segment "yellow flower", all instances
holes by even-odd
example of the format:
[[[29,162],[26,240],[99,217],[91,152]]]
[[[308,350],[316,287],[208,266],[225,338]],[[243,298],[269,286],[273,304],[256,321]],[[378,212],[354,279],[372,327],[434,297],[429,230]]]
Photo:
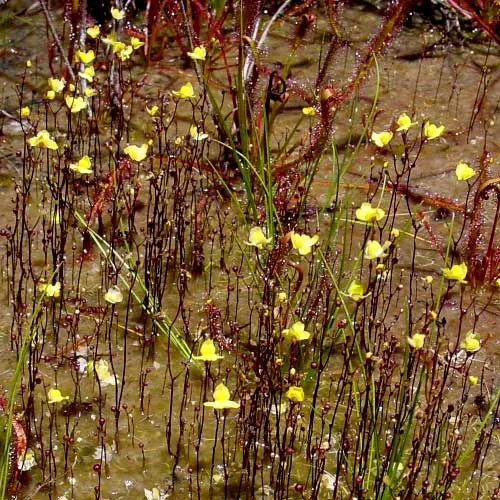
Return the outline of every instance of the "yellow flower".
[[[37,465],[34,452],[31,448],[27,448],[24,453],[19,456],[17,464],[18,469],[23,472],[31,470],[35,466]]]
[[[396,131],[407,131],[414,125],[416,125],[416,122],[412,122],[410,117],[405,113],[403,113],[398,117],[397,121],[398,129],[397,127]]]
[[[27,60],[26,62],[26,66],[27,68],[31,68],[32,66],[32,62],[31,60]]]
[[[25,118],[29,117],[30,113],[30,108],[27,106],[25,106],[19,109],[19,113],[21,118]]]
[[[305,398],[303,388],[298,386],[291,386],[286,393],[286,397],[292,401],[295,402],[303,402]]]
[[[370,260],[374,259],[383,258],[387,256],[386,250],[388,249],[391,244],[388,240],[382,245],[376,240],[370,240],[366,243],[364,257]]]
[[[133,47],[131,45],[127,45],[122,49],[118,51],[117,50],[117,55],[121,61],[125,61],[125,60],[129,59],[133,51]],[[114,44],[113,47],[114,49]]]
[[[77,164],[70,164],[69,168],[74,171],[80,174],[91,174],[92,172],[91,164],[91,160],[88,155],[84,155],[78,162]]]
[[[249,238],[250,239],[246,242],[244,242],[248,245],[254,246],[261,250],[272,241],[272,238],[267,238],[263,230],[259,227],[254,227],[250,229]]]
[[[93,39],[97,38],[99,36],[100,32],[100,27],[97,25],[93,25],[95,26],[88,27],[86,31],[89,36]]]
[[[314,107],[306,107],[302,108],[302,113],[307,116],[314,116],[316,113],[316,111]]]
[[[130,40],[130,44],[133,49],[136,50],[141,47],[144,46],[144,42],[142,42],[139,38],[135,37],[131,37]]]
[[[368,296],[369,295],[365,295],[365,291],[363,285],[357,280],[353,280],[350,284],[347,292],[347,296],[351,298],[353,300],[357,302],[361,301],[362,300]]]
[[[379,133],[375,132],[372,132],[371,139],[378,147],[383,147],[387,145],[392,139],[393,137],[393,133],[389,131],[384,131]]]
[[[47,90],[46,97],[47,99],[52,100],[55,98],[56,94],[53,90],[49,90],[48,92]]]
[[[194,48],[193,52],[187,52],[187,54],[191,59],[204,61],[206,58],[206,48],[203,46],[198,46]]]
[[[479,338],[478,340],[478,335],[471,331],[469,331],[466,335],[465,339],[461,342],[460,347],[466,351],[470,353],[472,353],[477,352],[480,348],[481,346]]]
[[[48,78],[48,83],[51,90],[55,93],[59,93],[63,91],[66,83],[64,79],[64,78],[59,79],[53,78]]]
[[[423,334],[417,333],[412,336],[413,337],[409,337],[408,336],[407,341],[410,346],[415,349],[420,349],[423,347],[426,336]]]
[[[114,19],[119,21],[124,19],[126,14],[124,10],[121,10],[115,7],[112,7],[111,10],[111,14]]]
[[[88,97],[92,97],[96,95],[97,95],[97,90],[89,87],[86,87],[84,91],[85,96]]]
[[[294,249],[298,250],[300,255],[306,255],[311,253],[312,248],[319,240],[319,236],[315,235],[311,237],[305,234],[299,234],[292,231],[291,234],[291,239],[292,245]]]
[[[69,396],[62,396],[62,394],[60,390],[53,388],[51,388],[48,392],[47,397],[48,395],[48,403],[51,404],[59,403],[65,400],[69,400]]]
[[[369,202],[363,202],[361,207],[356,210],[356,218],[364,222],[373,223],[382,219],[385,215],[385,211],[380,208],[373,208]]]
[[[280,292],[277,295],[278,302],[283,302],[287,300],[287,296],[286,292],[282,292],[284,291]]]
[[[111,385],[116,386],[116,378],[114,374],[110,370],[108,361],[101,359],[95,363],[91,360],[87,365],[87,371],[90,375],[95,371],[100,384],[103,386]]]
[[[92,82],[95,75],[95,71],[93,66],[88,66],[86,67],[85,67],[84,71],[78,73],[80,77],[88,81],[88,82]]]
[[[68,108],[70,109],[71,113],[77,113],[81,111],[87,107],[87,102],[80,96],[76,97],[72,96],[66,96],[65,98],[65,102]]]
[[[213,339],[207,339],[201,344],[200,351],[200,356],[193,356],[193,359],[198,360],[209,362],[216,361],[224,358],[222,356],[217,354],[215,345]]]
[[[40,290],[46,294],[44,295],[48,297],[52,297],[56,298],[60,296],[61,284],[58,280],[55,284],[48,283],[39,285]]]
[[[443,275],[446,279],[450,280],[454,280],[464,284],[467,283],[465,280],[468,271],[466,263],[456,264],[449,268],[442,268]]]
[[[148,149],[148,145],[147,143],[140,146],[132,145],[130,145],[125,148],[124,149],[124,153],[128,155],[132,160],[140,162],[146,158]]]
[[[121,292],[117,286],[115,286],[117,285],[110,287],[106,293],[104,295],[104,300],[111,304],[115,304],[119,303],[123,300],[123,296]]]
[[[471,375],[469,375],[468,379],[470,384],[473,385],[477,385],[478,381],[478,377]]]
[[[57,150],[58,146],[56,142],[51,138],[49,132],[46,130],[40,130],[36,136],[28,139],[29,146],[34,147],[45,148],[53,150]]]
[[[219,383],[215,388],[213,395],[214,401],[212,402],[205,402],[203,406],[212,407],[218,409],[233,409],[239,408],[240,404],[236,402],[230,400],[230,394],[228,389],[223,383]]]
[[[293,323],[290,329],[283,329],[282,333],[285,337],[289,337],[293,341],[300,341],[309,339],[310,333],[305,330],[305,324],[300,321]]]
[[[118,41],[112,41],[111,43],[112,49],[115,54],[120,52],[124,50],[127,46],[124,42]]]
[[[432,140],[441,136],[445,128],[443,125],[439,126],[439,127],[427,121],[424,125],[424,133],[425,137],[429,140]]]
[[[105,45],[113,45],[116,41],[116,34],[114,31],[106,36],[102,37],[101,40]]]
[[[89,64],[93,62],[95,58],[95,53],[92,49],[88,51],[87,52],[79,50],[76,51],[75,56],[76,62],[81,62],[84,64]]]
[[[201,141],[209,137],[207,133],[202,133],[198,132],[198,129],[195,124],[190,127],[190,136],[196,141]]]
[[[194,89],[191,83],[189,82],[184,85],[177,91],[172,91],[172,94],[176,97],[180,98],[181,99],[190,99],[195,97]]]
[[[159,108],[157,105],[154,105],[150,108],[149,109],[146,105],[146,110],[149,115],[153,117],[158,114]]]
[[[466,163],[461,161],[457,164],[455,172],[458,180],[465,180],[465,181],[475,176],[477,172]]]

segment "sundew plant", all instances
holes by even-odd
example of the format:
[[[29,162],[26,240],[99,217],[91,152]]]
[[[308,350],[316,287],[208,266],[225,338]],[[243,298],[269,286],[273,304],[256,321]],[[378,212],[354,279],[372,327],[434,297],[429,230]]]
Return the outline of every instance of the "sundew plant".
[[[4,6],[1,75],[9,74],[0,94],[3,204],[0,225],[2,296],[0,396],[1,498],[101,499],[110,498],[363,498],[394,499],[499,498],[498,429],[500,397],[496,368],[500,265],[500,248],[496,232],[500,210],[498,128],[499,91],[498,2],[442,1],[422,10],[411,1],[378,2],[153,1],[55,2],[40,1],[27,6],[14,1]]]

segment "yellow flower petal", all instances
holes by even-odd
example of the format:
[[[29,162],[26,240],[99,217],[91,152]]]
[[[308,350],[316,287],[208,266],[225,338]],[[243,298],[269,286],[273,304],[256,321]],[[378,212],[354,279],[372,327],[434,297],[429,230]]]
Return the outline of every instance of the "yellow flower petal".
[[[84,155],[78,162],[77,164],[70,164],[69,168],[74,171],[80,174],[91,174],[92,172],[91,164],[91,160],[88,155]]]
[[[52,297],[56,298],[60,296],[61,284],[58,280],[55,284],[53,284],[49,283],[40,285],[40,290],[46,294],[44,295],[48,297]]]
[[[368,296],[369,295],[365,295],[365,291],[363,285],[357,280],[353,280],[350,284],[347,292],[347,296],[351,298],[353,300],[357,302],[361,301],[362,300]]]
[[[71,113],[77,113],[81,111],[87,107],[87,102],[80,96],[76,97],[72,96],[66,96],[65,98],[65,102],[68,108],[70,109]]]
[[[130,145],[125,148],[124,149],[124,153],[128,155],[132,160],[140,162],[146,158],[148,149],[148,145],[147,143],[140,146],[132,145]]]
[[[311,334],[305,330],[305,325],[301,321],[297,321],[288,329],[283,329],[282,333],[285,337],[289,338],[293,341],[300,341],[309,339]]]
[[[426,336],[423,334],[416,333],[411,337],[407,338],[407,341],[410,346],[415,349],[420,349],[423,347]]]
[[[369,240],[366,244],[365,248],[364,257],[370,260],[374,259],[383,258],[387,256],[386,250],[388,249],[391,243],[387,241],[382,245],[376,240]]]
[[[136,50],[141,47],[144,46],[144,42],[142,42],[139,38],[135,37],[131,37],[130,40],[130,44],[133,49]]]
[[[471,331],[469,331],[466,335],[465,339],[461,342],[460,347],[466,351],[470,353],[472,353],[476,352],[480,349],[481,345],[477,335]]]
[[[115,304],[119,303],[123,300],[123,296],[121,292],[117,286],[113,286],[108,289],[104,296],[104,300],[111,304]]]
[[[111,9],[111,14],[114,19],[119,21],[124,19],[126,14],[124,10],[121,10],[117,8],[113,7]]]
[[[218,360],[223,359],[223,356],[217,354],[215,345],[213,339],[206,339],[202,344],[200,348],[200,356],[193,356],[193,359],[198,360],[209,362],[217,361]]]
[[[130,58],[131,55],[133,51],[133,47],[131,45],[127,45],[122,49],[118,51],[117,50],[117,55],[121,61],[125,61]]]
[[[302,113],[307,116],[314,116],[316,113],[316,111],[314,107],[306,107],[302,108]]]
[[[25,106],[19,109],[19,114],[21,118],[26,118],[30,116],[30,112],[31,112],[30,108],[27,106]]]
[[[286,393],[286,397],[292,401],[295,402],[303,402],[305,398],[304,391],[302,387],[296,386],[291,386]]]
[[[311,253],[312,247],[317,244],[319,240],[319,236],[315,235],[311,237],[305,234],[299,234],[292,231],[290,235],[293,248],[297,250],[300,255],[306,255]]]
[[[191,59],[204,61],[206,58],[206,48],[203,46],[198,46],[194,48],[193,52],[187,52],[187,54]]]
[[[46,130],[42,130],[34,137],[28,139],[28,144],[32,147],[47,148],[45,149],[57,150],[58,146],[56,142],[51,138],[49,132]]]
[[[78,75],[89,82],[92,82],[95,75],[95,71],[93,66],[86,66],[83,72],[79,72]]]
[[[94,39],[98,37],[100,33],[100,27],[97,25],[93,25],[95,26],[88,27],[86,31],[89,36],[90,37]]]
[[[95,53],[92,49],[88,51],[87,52],[79,50],[77,50],[75,54],[75,58],[77,62],[81,62],[84,64],[89,64],[93,62],[95,58]]]
[[[463,180],[465,181],[475,176],[477,172],[466,163],[465,163],[461,161],[457,164],[456,168],[455,173],[458,180]]]
[[[439,126],[439,127],[427,121],[424,125],[424,133],[425,137],[429,140],[432,140],[441,136],[445,128],[443,125]]]
[[[172,91],[172,94],[176,97],[180,98],[181,99],[190,99],[195,97],[194,89],[191,83],[189,82],[184,85],[177,91]]]
[[[212,407],[218,409],[224,409],[239,408],[240,404],[236,402],[230,400],[230,394],[228,389],[223,383],[219,383],[216,387],[213,394],[214,400],[213,402],[205,402],[203,406]]]
[[[395,130],[400,131],[408,131],[410,127],[416,125],[416,122],[412,122],[410,117],[405,113],[403,113],[398,117],[397,122],[398,128]]]
[[[190,128],[190,136],[196,141],[201,141],[207,138],[208,138],[208,134],[199,132],[197,127],[195,126],[197,125],[192,125]]]
[[[48,397],[48,403],[51,404],[59,403],[65,400],[69,400],[69,396],[63,396],[60,390],[54,388],[50,388],[47,395]]]
[[[393,133],[389,131],[384,131],[379,133],[375,132],[372,132],[371,139],[378,147],[383,147],[387,145],[392,139],[393,137]]]
[[[272,241],[272,238],[267,238],[263,230],[259,227],[254,227],[250,229],[249,238],[250,239],[246,242],[244,242],[248,245],[254,246],[261,250]]]
[[[146,105],[146,110],[149,115],[153,117],[159,112],[159,107],[156,105],[154,105],[150,108],[149,109]]]
[[[59,93],[63,91],[66,83],[64,79],[64,78],[59,79],[53,78],[48,78],[48,83],[51,90],[55,93]]]
[[[356,210],[356,218],[364,222],[373,223],[382,219],[385,215],[385,211],[380,208],[373,208],[369,202],[363,202],[361,207]]]
[[[468,271],[466,263],[461,264],[456,264],[449,268],[442,268],[443,275],[446,279],[458,281],[460,283],[466,283],[465,279]]]
[[[87,365],[87,371],[89,375],[93,374],[95,370],[99,383],[103,386],[111,385],[115,386],[117,381],[116,377],[110,370],[110,366],[107,360],[101,359],[95,363],[91,360]]]

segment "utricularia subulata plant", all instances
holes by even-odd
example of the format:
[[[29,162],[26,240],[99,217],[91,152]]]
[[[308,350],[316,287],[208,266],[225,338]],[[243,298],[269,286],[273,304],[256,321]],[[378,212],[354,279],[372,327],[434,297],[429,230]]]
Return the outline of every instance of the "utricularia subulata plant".
[[[453,125],[449,115],[420,111],[418,96],[404,108],[379,107],[381,71],[377,62],[407,16],[412,2],[391,3],[373,36],[363,43],[350,40],[343,23],[354,13],[336,2],[295,4],[254,2],[148,2],[143,32],[128,22],[142,20],[129,2],[117,2],[102,16],[83,2],[66,6],[65,13],[42,2],[36,21],[44,25],[51,50],[16,67],[16,111],[5,113],[18,125],[17,168],[6,188],[5,220],[0,230],[3,246],[5,372],[1,376],[2,488],[5,496],[75,498],[133,494],[155,500],[179,494],[197,498],[450,498],[467,494],[497,498],[499,484],[494,472],[499,398],[494,369],[494,325],[490,316],[500,284],[496,230],[498,213],[497,158],[484,147],[478,154],[443,152]],[[442,155],[444,181],[457,196],[427,192],[417,187],[424,164]],[[295,75],[301,58],[315,47],[312,75]],[[290,45],[282,65],[271,62],[282,32]],[[489,117],[468,131],[484,130],[495,125]],[[63,28],[63,15],[69,16],[71,28]]]

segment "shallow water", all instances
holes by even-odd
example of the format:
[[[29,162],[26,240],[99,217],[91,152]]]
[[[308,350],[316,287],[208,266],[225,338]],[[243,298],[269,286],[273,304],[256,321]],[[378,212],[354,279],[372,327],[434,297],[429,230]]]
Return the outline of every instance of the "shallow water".
[[[136,304],[130,303],[131,315],[118,305],[115,316],[102,298],[106,283],[105,268],[96,254],[84,265],[81,278],[71,277],[85,293],[86,303],[65,302],[63,324],[49,326],[39,370],[41,389],[34,404],[39,418],[35,432],[43,434],[30,445],[40,453],[52,448],[45,458],[51,466],[39,464],[26,475],[22,498],[92,498],[99,476],[93,465],[103,462],[100,478],[100,498],[138,498],[154,486],[167,492],[175,480],[175,497],[232,498],[236,495],[227,485],[236,488],[244,474],[231,458],[237,451],[226,450],[225,462],[231,469],[223,470],[220,442],[225,434],[232,439],[238,412],[229,412],[224,417],[201,405],[213,392],[203,384],[203,366],[191,367],[189,381],[185,383],[185,364],[160,336],[153,347],[143,342],[151,328],[151,318],[146,318]],[[419,123],[426,119],[447,126],[445,137],[425,147],[411,181],[417,192],[463,201],[467,187],[457,182],[453,171],[459,159],[477,166],[487,133],[486,148],[493,153],[492,171],[498,172],[500,159],[498,108],[500,99],[500,56],[495,46],[488,57],[486,44],[458,47],[445,46],[424,58],[411,56],[436,41],[440,34],[405,27],[385,56],[379,60],[380,92],[375,130],[384,130],[401,112],[413,113]],[[238,276],[219,267],[219,254],[225,255],[228,268],[239,265],[242,258],[234,236],[229,235],[224,247],[216,237],[202,276],[190,278],[183,311],[178,310],[177,277],[172,276],[162,305],[170,317],[177,317],[175,325],[191,340],[211,327],[204,309],[207,298],[231,304],[231,315],[221,319],[226,334],[230,320],[246,326],[256,299],[251,292],[250,276]],[[14,87],[24,70],[24,60],[33,60],[24,94],[38,104],[49,74],[40,46],[45,40],[44,21],[40,11],[30,15],[12,17],[0,47],[2,51],[0,107],[13,115],[18,106]],[[20,174],[17,151],[22,149],[22,133],[17,122],[4,116],[1,158],[1,227],[11,224],[13,180]],[[345,10],[345,24],[349,24],[353,45],[345,54],[347,67],[341,65],[333,78],[339,86],[351,76],[350,64],[358,44],[365,42],[381,20],[378,14],[354,8]],[[361,148],[345,181],[353,185],[343,201],[357,206],[364,199],[371,165],[381,166],[386,159],[372,144]],[[159,92],[178,87],[189,74],[167,53],[168,72],[159,65],[150,69],[139,99],[147,103]],[[489,289],[479,293],[478,304],[462,320],[482,333],[493,332],[498,323],[499,294]],[[325,24],[321,19],[307,46],[307,54],[299,53],[291,74],[297,85],[309,86],[322,46]],[[99,388],[93,377],[74,371],[75,356],[89,361],[97,350],[105,360],[113,361],[119,384]],[[242,342],[221,365],[210,368],[213,382],[235,372],[250,388],[259,384],[238,360],[244,349]],[[429,274],[437,278],[443,263],[435,247],[424,240],[418,244],[415,267],[421,278]],[[288,56],[286,41],[293,28],[286,22],[270,36],[264,59],[272,64]],[[326,157],[312,187],[312,198],[319,207],[329,206],[328,185],[332,173],[331,160]],[[474,362],[487,367],[488,381],[498,381],[494,363],[500,345],[493,335]],[[361,133],[361,116],[369,111],[373,101],[375,75],[360,88],[354,133]],[[304,102],[292,92],[286,112],[277,119],[283,135],[295,124]],[[66,409],[45,403],[45,392],[55,381],[62,393],[79,403]],[[459,311],[458,294],[450,293],[444,311],[449,323],[447,341],[451,342]],[[448,219],[437,220],[434,206],[422,205],[432,229],[445,245]],[[352,110],[340,110],[334,135],[339,145],[345,144]],[[6,391],[15,361],[12,351],[3,350],[0,386]],[[4,297],[4,310],[0,340],[5,347],[10,344],[11,311],[8,297]],[[216,205],[229,234],[236,234],[237,222],[225,201]],[[184,134],[191,120],[189,108],[180,112],[175,134]],[[484,68],[490,85],[478,110],[474,110]],[[292,479],[292,483],[304,480],[311,465],[304,459],[304,467]],[[402,250],[398,271],[412,266],[408,254]],[[52,332],[59,330],[60,344],[66,355],[57,355]],[[72,258],[77,259],[80,251],[80,233],[75,232]],[[272,485],[264,466],[262,486],[272,496]],[[139,119],[130,137],[140,138],[145,130]],[[118,401],[121,409],[117,433],[112,408]],[[241,290],[238,304],[226,291],[231,287]],[[349,144],[339,147],[340,159],[349,158]],[[7,259],[2,257],[2,280],[7,283]],[[318,224],[324,230],[332,223],[328,214]],[[218,227],[217,215],[210,212],[209,227]],[[494,463],[487,466],[489,476],[498,472]],[[33,193],[33,212],[37,214],[37,194]],[[65,434],[72,439],[65,456]],[[290,487],[289,497],[303,497]],[[309,126],[305,120],[300,126],[305,134]],[[409,214],[401,204],[401,219]],[[484,296],[486,308],[478,313]],[[327,499],[329,492],[327,486],[321,493]],[[54,432],[48,436],[48,422]],[[231,479],[224,482],[224,473]]]

